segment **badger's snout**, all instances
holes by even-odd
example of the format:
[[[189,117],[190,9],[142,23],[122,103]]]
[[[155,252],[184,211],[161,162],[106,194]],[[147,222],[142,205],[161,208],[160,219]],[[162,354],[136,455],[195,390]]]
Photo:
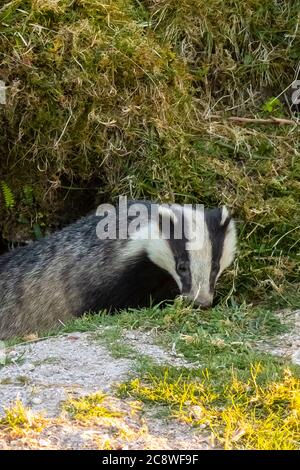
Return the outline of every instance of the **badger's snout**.
[[[196,299],[194,302],[195,304],[196,305],[203,308],[209,308],[212,304],[213,303],[213,299],[199,299],[201,300]]]
[[[195,298],[191,295],[189,294],[184,296],[189,302],[197,307],[205,308],[205,309],[210,307],[212,305],[213,301],[213,295],[205,297],[201,296]]]

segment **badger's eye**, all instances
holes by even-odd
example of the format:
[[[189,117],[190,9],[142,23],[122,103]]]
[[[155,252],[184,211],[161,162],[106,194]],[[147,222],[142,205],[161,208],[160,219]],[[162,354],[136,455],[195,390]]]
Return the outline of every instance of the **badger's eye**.
[[[186,274],[188,271],[188,267],[187,263],[183,262],[179,262],[177,265],[177,272],[181,274]]]

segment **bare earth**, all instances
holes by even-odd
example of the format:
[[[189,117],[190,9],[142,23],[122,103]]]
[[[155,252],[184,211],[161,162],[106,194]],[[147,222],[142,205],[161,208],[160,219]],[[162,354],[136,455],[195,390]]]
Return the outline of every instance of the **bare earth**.
[[[15,346],[7,351],[8,364],[0,368],[0,414],[18,399],[35,414],[42,413],[47,419],[47,424],[42,432],[29,431],[23,436],[16,436],[4,430],[0,431],[0,449],[112,449],[207,449],[214,448],[214,442],[209,432],[204,429],[196,430],[176,420],[164,419],[143,408],[142,404],[129,400],[121,400],[114,396],[115,385],[122,382],[131,375],[135,365],[134,354],[132,358],[113,358],[105,344],[92,333],[73,333]],[[63,402],[69,398],[82,396],[99,391],[106,393],[108,407],[121,413],[119,417],[111,418],[98,418],[95,422],[81,423],[71,419],[62,409]],[[148,356],[161,365],[170,364],[181,367],[199,367],[200,363],[189,363],[174,350],[166,351],[155,344],[154,334],[135,330],[124,332],[122,341],[133,348],[138,353]],[[292,327],[290,332],[276,337],[269,343],[257,342],[255,347],[273,354],[283,356],[300,365],[300,310],[293,312],[281,312],[281,318]]]
[[[134,367],[134,360],[113,358],[103,343],[95,340],[93,333],[76,333],[16,346],[8,353],[11,363],[0,369],[0,395],[1,411],[12,404],[18,399],[34,413],[42,413],[49,418],[49,425],[40,433],[33,432],[25,437],[9,438],[5,432],[0,433],[0,449],[14,448],[77,449],[100,449],[107,448],[130,449],[207,449],[212,447],[211,436],[201,434],[185,424],[156,417],[154,413],[142,410],[141,404],[127,400],[122,400],[112,397],[114,385],[125,380]],[[97,419],[94,423],[82,424],[70,419],[60,408],[65,399],[89,394],[98,391],[106,392],[109,407],[121,413],[122,417]],[[150,355],[161,364],[163,360],[180,366],[189,365],[183,359],[168,353],[150,342],[150,335],[139,332],[127,332],[125,337],[130,345],[135,345],[137,350],[143,349],[143,354]]]
[[[257,342],[256,345],[260,350],[270,353],[277,356],[283,357],[295,364],[300,365],[300,309],[292,312],[288,310],[283,311],[278,313],[280,318],[281,322],[287,324],[289,328],[288,332],[284,334],[276,336],[272,340],[267,343],[263,342]]]

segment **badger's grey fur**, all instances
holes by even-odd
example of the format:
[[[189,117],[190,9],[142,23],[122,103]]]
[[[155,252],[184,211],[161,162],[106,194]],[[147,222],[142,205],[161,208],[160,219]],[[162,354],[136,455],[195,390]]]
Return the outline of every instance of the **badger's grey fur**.
[[[186,251],[186,239],[176,240],[172,236],[167,240],[143,240],[142,229],[139,235],[130,239],[100,240],[95,231],[100,218],[96,215],[90,215],[42,240],[0,256],[0,339],[24,335],[53,328],[62,324],[72,316],[79,316],[88,311],[96,312],[102,309],[119,309],[129,307],[140,307],[159,302],[174,299],[176,295],[183,294],[200,305],[207,306],[212,303],[215,284],[218,277],[234,258],[236,239],[234,223],[225,207],[206,211],[203,225],[204,243],[198,250]],[[177,222],[176,214],[182,206],[177,206],[175,212],[161,210],[160,217],[171,217],[173,225]]]

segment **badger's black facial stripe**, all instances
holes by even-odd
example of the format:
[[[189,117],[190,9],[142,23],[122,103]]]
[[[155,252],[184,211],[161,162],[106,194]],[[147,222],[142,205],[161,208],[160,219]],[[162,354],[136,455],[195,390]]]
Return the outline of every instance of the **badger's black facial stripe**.
[[[222,216],[222,209],[218,208],[219,209],[214,209],[205,211],[205,219],[207,226],[211,243],[212,249],[211,269],[210,276],[210,291],[213,292],[214,290],[216,280],[220,267],[220,262],[223,250],[224,245],[224,241],[227,228],[230,221],[230,217],[227,218],[221,226]]]
[[[169,244],[175,259],[176,272],[180,278],[182,285],[182,293],[187,293],[190,291],[192,283],[191,281],[190,260],[189,253],[186,248],[186,245],[188,241],[184,234],[183,226],[181,231],[182,235],[182,238],[178,239],[175,238],[175,227],[173,221],[170,225],[170,238],[168,241]],[[183,223],[183,220],[180,222]]]
[[[191,289],[192,283],[191,278],[191,274],[189,256],[188,252],[186,250],[180,254],[182,255],[176,259],[176,270],[180,278],[182,285],[182,293],[189,293]]]

